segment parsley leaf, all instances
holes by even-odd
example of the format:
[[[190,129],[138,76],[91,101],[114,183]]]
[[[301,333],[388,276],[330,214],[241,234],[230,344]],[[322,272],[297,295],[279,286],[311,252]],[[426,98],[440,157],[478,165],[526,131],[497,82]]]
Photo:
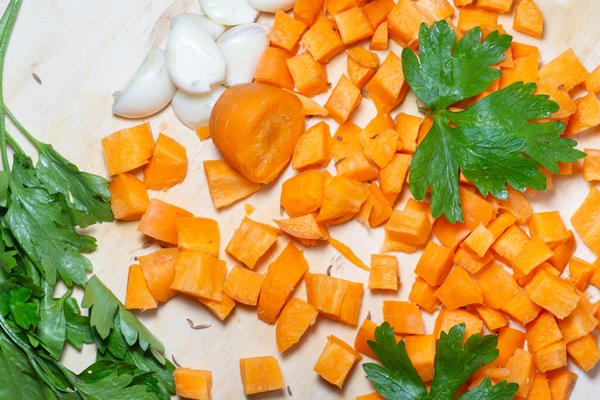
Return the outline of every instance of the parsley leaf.
[[[488,335],[482,337],[478,334],[473,335],[462,345],[466,329],[463,323],[451,328],[448,334],[442,332],[437,345],[434,376],[429,393],[407,355],[404,340],[396,343],[393,328],[385,322],[375,329],[375,342],[367,341],[383,366],[372,363],[363,364],[363,369],[367,374],[367,378],[373,382],[377,392],[387,399],[394,400],[451,400],[456,392],[480,367],[498,358],[497,335]],[[514,397],[518,388],[518,384],[502,381],[492,387],[488,377],[479,386],[459,397],[463,400],[485,399],[508,400]]]
[[[431,186],[431,208],[434,218],[444,214],[450,222],[463,221],[458,185],[459,171],[472,181],[483,195],[491,194],[501,199],[508,197],[507,184],[522,192],[528,186],[536,190],[546,189],[546,177],[538,170],[541,165],[553,172],[558,172],[558,162],[573,162],[585,156],[584,152],[574,149],[576,141],[559,137],[566,126],[560,122],[536,123],[531,121],[548,117],[560,107],[546,95],[533,95],[536,84],[517,82],[501,90],[490,94],[462,111],[453,112],[446,109],[452,104],[479,94],[501,75],[501,71],[489,67],[504,59],[503,53],[510,45],[512,37],[492,32],[481,42],[481,29],[476,27],[467,32],[455,47],[456,35],[445,20],[434,23],[431,29],[425,24],[421,25],[419,36],[419,59],[411,49],[405,48],[402,53],[403,72],[409,85],[428,109],[421,110],[433,119],[432,127],[413,155],[410,167],[410,189],[416,199],[422,200]]]
[[[26,330],[31,326],[36,324],[41,320],[37,312],[37,305],[29,300],[30,300],[32,293],[30,289],[23,287],[19,287],[9,291],[9,292],[0,295],[0,314],[4,317],[10,313],[15,323]]]

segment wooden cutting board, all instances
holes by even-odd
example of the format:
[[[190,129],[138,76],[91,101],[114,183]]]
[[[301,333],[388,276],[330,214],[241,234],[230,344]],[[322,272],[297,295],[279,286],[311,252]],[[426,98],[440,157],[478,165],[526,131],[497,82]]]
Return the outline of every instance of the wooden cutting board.
[[[84,170],[107,176],[99,139],[115,131],[140,122],[112,116],[112,92],[122,89],[151,47],[165,45],[172,16],[187,12],[201,12],[196,0],[129,1],[25,0],[10,43],[5,69],[5,101],[24,125],[40,140],[52,143],[58,150]],[[254,308],[239,305],[225,322],[218,321],[193,298],[178,296],[157,309],[137,315],[166,345],[166,356],[188,367],[212,370],[214,399],[244,398],[237,360],[243,357],[273,355],[279,360],[286,385],[296,399],[349,399],[374,391],[359,365],[352,370],[342,390],[323,381],[312,369],[330,333],[352,344],[357,328],[343,325],[321,317],[297,346],[280,355],[276,348],[274,327],[259,321]],[[218,212],[214,209],[207,188],[202,165],[203,160],[220,158],[211,141],[200,142],[194,133],[176,119],[169,107],[149,119],[156,135],[161,131],[186,145],[189,158],[188,174],[184,182],[164,192],[151,191],[151,196],[186,208],[197,215],[218,219],[221,231],[221,254],[230,269],[237,263],[225,254],[224,248],[245,214],[244,203],[253,204],[257,209],[250,217],[263,223],[281,217],[279,203],[280,184],[294,173],[288,168],[281,177],[247,199]],[[546,21],[543,41],[515,33],[515,40],[540,46],[543,64],[571,46],[590,71],[600,63],[600,26],[597,22],[600,6],[598,0],[538,0]],[[97,237],[99,246],[91,255],[95,272],[120,299],[124,299],[127,269],[137,256],[158,249],[156,245],[145,248],[148,240],[136,231],[137,222],[119,222],[90,228],[86,232]],[[554,178],[554,189],[529,198],[536,211],[559,209],[568,227],[570,216],[583,200],[591,186],[577,175]],[[368,274],[349,263],[329,246],[321,245],[314,248],[303,248],[311,271],[324,273],[332,265],[331,275],[367,284]],[[399,292],[371,293],[366,289],[360,313],[360,321],[370,313],[375,322],[382,322],[381,305],[384,299],[407,299],[414,278],[413,269],[420,253],[410,255],[398,253],[402,283]],[[331,229],[331,236],[349,245],[364,262],[369,263],[370,254],[378,252],[383,240],[383,229],[368,230],[355,220]],[[600,368],[584,373],[570,363],[570,367],[580,375],[572,399],[585,399],[600,389],[596,381]],[[92,361],[93,349],[87,346],[82,352],[68,351],[62,361],[77,372]],[[363,127],[374,114],[374,106],[365,99],[353,117]],[[335,82],[345,68],[345,57],[342,53],[328,64],[330,82]],[[579,147],[600,148],[598,129],[578,135]],[[264,274],[269,263],[284,247],[289,238],[281,236],[272,254],[256,269]],[[415,98],[410,94],[392,115],[400,111],[416,113]],[[597,257],[581,242],[575,255],[591,262]],[[256,399],[277,399],[291,396],[284,390],[252,397]],[[187,318],[198,324],[211,324],[210,329],[191,330]],[[500,21],[511,34],[511,15],[500,16]],[[300,284],[293,296],[305,298],[304,285]],[[431,332],[433,318],[426,319],[426,329]],[[591,288],[594,299],[600,298],[599,290]],[[322,105],[328,94],[324,94],[316,98]],[[32,72],[39,76],[41,84],[32,77]],[[406,191],[400,207],[410,194]],[[270,16],[262,16],[260,20],[269,21]],[[319,120],[315,118],[307,123],[313,124]]]

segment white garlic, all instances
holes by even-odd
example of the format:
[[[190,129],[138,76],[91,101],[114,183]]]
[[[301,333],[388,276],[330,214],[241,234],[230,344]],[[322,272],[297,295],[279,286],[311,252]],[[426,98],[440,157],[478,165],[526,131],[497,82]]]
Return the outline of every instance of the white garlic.
[[[259,11],[252,7],[247,0],[199,0],[203,11],[211,20],[223,25],[236,25],[254,22],[259,15]]]
[[[217,23],[212,20],[206,16],[198,14],[190,13],[185,14],[179,15],[172,18],[171,23],[171,28],[179,20],[184,19],[190,22],[198,24],[204,30],[216,41],[225,31],[225,26]]]
[[[265,50],[269,47],[270,41],[269,36],[270,32],[270,28],[267,24],[252,23],[235,26],[228,30],[221,36],[217,42],[224,54],[227,64],[227,73],[225,81],[225,86],[230,86],[242,83],[248,83],[252,81],[261,56]]]
[[[223,92],[226,90],[224,86],[219,85],[209,92],[201,95],[191,95],[180,90],[177,91],[171,103],[174,113],[182,123],[194,130],[209,124],[210,115],[214,105]]]
[[[221,49],[211,37],[202,27],[188,19],[183,18],[175,21],[166,44],[166,66],[173,83],[180,89],[191,94],[199,94],[209,92],[211,88],[224,81],[226,70],[226,61]]]
[[[257,10],[267,12],[274,13],[278,10],[285,11],[292,9],[296,1],[297,0],[248,0],[250,5]]]
[[[142,118],[153,114],[159,111],[169,104],[176,91],[176,86],[172,83],[166,68],[165,59],[165,53],[162,49],[156,48],[152,48],[148,53],[140,66],[122,91],[116,97],[112,108],[113,114],[127,118]]]

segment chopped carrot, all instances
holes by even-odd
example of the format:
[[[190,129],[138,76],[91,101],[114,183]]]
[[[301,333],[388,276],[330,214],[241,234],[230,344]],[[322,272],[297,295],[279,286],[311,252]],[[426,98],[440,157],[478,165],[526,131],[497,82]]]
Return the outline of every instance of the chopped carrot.
[[[600,66],[597,66],[590,74],[586,79],[584,82],[585,87],[588,92],[592,92],[597,94],[600,93]]]
[[[347,45],[369,37],[373,35],[374,31],[362,7],[357,6],[341,12],[333,14],[342,42]]]
[[[196,298],[201,303],[217,318],[222,321],[226,319],[236,305],[235,301],[228,296],[223,292],[221,301],[212,300],[203,298]]]
[[[436,220],[432,229],[433,233],[436,237],[443,245],[452,249],[456,249],[462,241],[470,234],[470,230],[466,228],[464,223],[460,223],[453,224],[447,221],[447,219],[443,215]]]
[[[463,343],[474,334],[480,334],[483,327],[483,322],[473,314],[463,309],[448,310],[443,306],[435,321],[434,334],[438,340],[442,331],[448,333],[452,327],[458,324],[464,323],[466,327],[466,331]]]
[[[533,94],[546,94],[550,96],[549,99],[555,101],[559,106],[559,110],[555,112],[551,116],[551,118],[556,119],[565,118],[570,116],[575,112],[577,107],[576,104],[571,97],[568,91],[563,88],[557,78],[549,76],[538,81],[536,90]]]
[[[424,325],[421,313],[417,305],[411,302],[391,300],[383,300],[383,319],[389,323],[394,328],[394,332],[398,334],[405,334],[409,335],[416,334],[424,335]]]
[[[511,263],[519,253],[530,241],[530,239],[524,231],[518,225],[512,225],[501,235],[491,247],[492,251],[499,260],[510,265]]]
[[[218,301],[222,301],[222,286],[225,279],[226,271],[225,262],[217,258],[207,254],[199,252],[181,251],[180,250],[175,269],[175,275],[172,283],[171,288],[177,291],[197,297]]]
[[[214,205],[218,209],[224,207],[244,198],[258,191],[261,187],[259,183],[251,181],[223,160],[207,160],[203,162],[204,170],[210,195]]]
[[[516,321],[524,325],[534,320],[538,316],[542,309],[539,305],[530,300],[525,292],[519,291],[500,309]]]
[[[565,242],[566,242],[570,235],[560,215],[559,211],[549,211],[547,212],[533,213],[528,222],[529,231],[532,238],[539,238],[552,249]]]
[[[293,18],[281,10],[276,10],[272,30],[269,36],[271,45],[287,51],[292,54],[296,54],[300,40],[303,34],[307,29],[307,24],[298,19]]]
[[[508,382],[514,382],[520,385],[516,394],[520,397],[526,397],[532,385],[535,374],[535,365],[531,354],[523,349],[517,349],[506,365],[506,367],[510,372],[509,376],[507,379]]]
[[[490,246],[492,245],[496,238],[494,237],[493,233],[488,230],[484,225],[480,223],[477,227],[460,245],[461,246],[476,254],[477,256],[482,257],[487,253]]]
[[[385,226],[385,230],[390,236],[390,238],[412,245],[420,245],[426,242],[428,238],[432,228],[431,222],[428,216],[425,212],[413,211],[406,211],[394,210],[389,220]]]
[[[557,369],[567,365],[567,348],[565,340],[560,340],[532,353],[535,365],[540,372],[545,372]]]
[[[596,181],[600,180],[600,150],[596,149],[585,148],[584,151],[587,155],[583,161],[583,176],[584,180],[589,181]]]
[[[149,161],[144,167],[144,183],[148,189],[166,189],[178,183],[182,182],[186,174],[187,164],[187,157],[185,147],[169,136],[160,133],[154,147],[153,154]]]
[[[548,382],[548,380],[545,373],[540,372],[536,372],[531,388],[526,399],[529,400],[552,400]]]
[[[476,274],[477,273],[491,262],[495,258],[491,251],[487,252],[481,257],[469,250],[463,247],[459,247],[456,251],[453,257],[453,263],[463,268],[472,274]]]
[[[588,262],[576,257],[572,257],[569,263],[569,276],[570,280],[574,283],[576,288],[581,291],[585,291],[587,287],[597,268],[594,264]]]
[[[571,217],[571,224],[577,233],[589,247],[593,250],[596,255],[600,255],[600,191],[592,185],[588,194],[583,202]]]
[[[326,122],[322,121],[312,126],[301,135],[295,146],[292,158],[292,168],[295,170],[304,170],[310,168],[321,166],[326,166],[329,162],[331,158],[330,149],[331,136],[329,126]]]
[[[177,234],[177,242],[179,250],[196,251],[204,252],[218,258],[219,254],[219,229],[217,221],[209,218],[195,217],[188,218],[180,218],[175,221]]]
[[[284,388],[284,382],[279,363],[273,356],[261,356],[263,357],[240,358],[240,372],[245,395],[248,395],[276,390]]]
[[[477,0],[477,7],[482,8],[486,10],[500,14],[511,12],[510,11],[514,0]]]
[[[366,226],[374,228],[388,221],[393,211],[390,204],[376,183],[372,183],[368,187],[371,192],[371,194],[363,204],[357,215],[357,219]]]
[[[157,300],[151,293],[141,268],[140,264],[132,264],[129,268],[127,286],[125,300],[125,309],[129,310],[132,309],[139,309],[144,310],[157,308],[158,304]]]
[[[508,317],[503,313],[499,311],[483,305],[479,304],[480,305],[474,305],[473,307],[485,325],[490,331],[494,332],[503,327],[507,326],[509,322]]]
[[[533,278],[537,273],[543,270],[554,276],[558,277],[561,273],[548,262],[543,262],[532,270],[528,274],[518,278],[517,281],[519,285],[524,286],[528,284]],[[513,275],[516,276],[516,274]]]
[[[234,266],[232,270],[228,273],[222,288],[224,293],[231,298],[243,304],[255,306],[257,303],[258,299],[264,277],[263,275],[242,267]]]
[[[286,304],[282,310],[276,325],[276,341],[278,349],[282,353],[298,342],[307,329],[315,323],[317,318],[318,312],[313,306],[305,301],[298,298],[291,298]]]
[[[576,307],[580,297],[575,293],[573,285],[569,282],[554,276],[543,270],[536,274],[532,280],[524,288],[526,293],[533,302],[546,309],[560,319],[567,317]]]
[[[380,183],[382,192],[391,205],[393,205],[397,197],[402,191],[408,173],[410,162],[412,156],[409,154],[405,154],[395,153],[390,160],[384,167],[379,169],[378,174],[378,179]]]
[[[422,13],[428,16],[431,20],[436,21],[449,18],[454,15],[455,10],[448,0],[417,0],[416,5]]]
[[[329,112],[322,106],[312,99],[297,92],[284,88],[283,90],[287,91],[295,95],[301,102],[303,107],[304,113],[307,116],[328,116]]]
[[[288,52],[276,47],[268,47],[263,53],[256,68],[254,78],[255,82],[274,86],[291,90],[294,88],[294,82],[287,65],[287,60],[293,56]],[[210,129],[212,134],[213,129]]]
[[[423,279],[431,286],[436,287],[442,284],[445,278],[452,266],[453,251],[447,247],[438,245],[438,244],[430,240],[427,244],[415,268],[415,274]]]
[[[356,396],[355,400],[385,400],[385,398],[381,396],[378,392],[373,392],[368,394]],[[369,4],[371,3],[366,3]]]
[[[395,125],[392,116],[388,111],[378,107],[376,115],[367,125],[360,133],[359,138],[360,143],[364,148],[368,147],[370,142],[378,137],[380,133],[381,133],[389,129],[393,129]]]
[[[203,126],[197,129],[196,128],[196,133],[200,140],[203,141],[208,139],[209,137],[210,139],[210,130],[208,126]]]
[[[396,107],[404,98],[407,91],[408,86],[402,72],[402,66],[401,59],[393,52],[389,52],[386,58],[375,74],[364,87],[363,89],[376,105],[380,106],[389,111]]]
[[[354,84],[346,75],[342,75],[325,104],[324,107],[329,111],[329,115],[339,124],[343,124],[348,119],[350,114],[358,107],[362,99],[361,91]]]
[[[329,89],[326,67],[314,59],[310,52],[305,52],[287,59],[286,62],[295,85],[298,91],[305,96],[312,97],[320,93],[325,92]]]
[[[453,310],[471,304],[479,304],[483,303],[483,298],[481,289],[477,286],[468,272],[459,266],[455,266],[446,277],[444,281],[434,294],[448,310]]]
[[[325,0],[297,0],[294,5],[293,10],[293,14],[294,18],[304,23],[308,26],[312,26],[324,12]]]
[[[426,311],[432,313],[439,303],[439,301],[434,294],[437,287],[429,285],[423,278],[417,276],[414,282],[409,295],[409,300],[414,303],[415,303]]]
[[[371,254],[371,265],[368,286],[369,289],[378,289],[397,290],[399,282],[398,273],[398,261],[396,256],[389,255]]]
[[[325,196],[331,201],[333,205],[340,207],[352,212],[358,212],[362,204],[368,197],[370,193],[369,189],[361,182],[355,180],[344,176],[334,176],[325,189]]]
[[[576,245],[576,241],[573,232],[569,230],[569,238],[563,243],[559,245],[553,249],[553,256],[547,261],[560,272],[562,272],[568,263],[575,250]]]
[[[588,129],[598,126],[600,123],[600,102],[595,93],[589,91],[586,95],[575,100],[576,109],[574,113],[570,118],[564,133],[565,137],[576,134]]]
[[[543,31],[543,16],[541,11],[534,0],[518,0],[513,22],[513,29],[517,31],[531,36],[537,38],[541,38]]]
[[[138,226],[137,231],[161,241],[172,244],[177,244],[177,240],[176,219],[186,217],[193,217],[193,214],[181,208],[157,199],[151,199],[146,211],[142,217]]]
[[[484,302],[489,307],[497,309],[501,308],[507,304],[520,290],[519,286],[511,275],[500,264],[494,263],[476,278],[476,284],[481,290]]]
[[[506,365],[517,349],[524,347],[526,336],[524,332],[510,327],[502,327],[497,331],[498,339],[498,343],[497,347],[499,351],[499,356],[494,362],[495,365],[502,367],[506,366]]]
[[[552,76],[558,79],[564,90],[568,91],[577,85],[585,81],[590,74],[577,57],[572,49],[568,49],[542,67],[539,72],[539,78],[541,79],[548,76]]]
[[[375,71],[373,68],[369,68],[362,65],[349,56],[347,59],[347,73],[349,77],[352,82],[358,89],[362,89],[363,87],[368,81],[375,73]]]
[[[562,369],[556,369],[558,370],[549,371],[547,374],[549,386],[551,394],[552,400],[568,400],[573,390],[578,377],[574,372],[569,371]]]
[[[314,214],[307,214],[302,216],[285,219],[274,220],[281,230],[297,239],[302,243],[309,246],[316,245],[316,240],[325,240],[329,235],[327,228],[324,224],[317,221]]]
[[[540,239],[535,237],[527,242],[515,256],[511,263],[514,272],[517,279],[527,274],[543,262],[549,259],[553,254],[552,250]]]
[[[128,172],[148,163],[154,148],[154,141],[149,121],[142,124],[115,132],[101,140],[107,168],[109,175],[116,175],[124,172]]]
[[[365,154],[380,168],[384,168],[391,160],[394,157],[399,135],[397,131],[393,129],[388,129],[370,137],[367,145],[364,150]]]
[[[464,34],[471,29],[478,26],[482,26],[497,25],[498,14],[494,12],[491,12],[481,8],[469,6],[465,6],[461,8],[460,7],[457,25],[458,29]]]
[[[375,341],[374,332],[378,325],[374,322],[368,319],[364,319],[362,323],[357,332],[354,343],[354,349],[360,353],[374,359],[377,359],[376,355],[368,344],[368,341]]]
[[[388,46],[388,26],[387,21],[384,21],[376,28],[374,32],[371,40],[369,46],[369,50],[387,50]]]
[[[389,34],[390,38],[403,47],[409,47],[416,50],[418,43],[418,34],[421,23],[425,23],[431,27],[433,21],[419,10],[414,1],[410,0],[399,0],[389,13],[387,18]]]
[[[111,194],[111,209],[115,219],[128,221],[141,219],[146,210],[150,201],[146,188],[142,181],[132,174],[126,173],[121,173],[114,176],[108,187]]]
[[[245,203],[244,206],[245,214],[247,215],[251,215],[255,210],[256,212],[256,207],[249,203]]]
[[[357,0],[327,0],[325,5],[328,12],[331,16],[335,16],[339,13],[358,7],[358,3]]]
[[[598,344],[598,338],[594,333],[590,332],[584,336],[571,342],[567,343],[567,351],[573,362],[586,372],[592,369],[600,359],[600,350]]]
[[[190,399],[201,400],[211,400],[212,375],[211,371],[205,370],[199,370],[181,367],[179,367],[173,372],[174,384],[175,382],[176,395]]]
[[[345,47],[343,43],[335,23],[333,20],[322,15],[309,29],[302,37],[300,44],[310,52],[316,61],[326,63],[334,56],[343,51]]]
[[[373,29],[376,29],[379,25],[385,21],[393,8],[394,8],[395,4],[394,0],[371,0],[362,6]]]
[[[268,225],[257,222],[245,216],[226,247],[226,252],[245,264],[248,268],[253,269],[258,261],[271,247],[276,241],[279,234],[275,228]]]
[[[570,314],[564,318],[559,320],[558,324],[565,341],[568,343],[581,337],[589,333],[598,325],[598,320],[594,317],[595,308],[585,296],[581,296],[576,306]]]
[[[436,352],[436,346],[437,342],[433,334],[428,334],[426,335],[414,335],[405,337],[404,340],[406,352],[410,360],[423,382],[428,382],[432,380],[434,375],[434,364]]]
[[[293,176],[284,182],[281,187],[280,204],[290,216],[295,217],[310,213],[319,209],[323,203],[324,190],[323,173],[312,169],[310,169]]]
[[[350,370],[354,364],[362,358],[360,354],[350,346],[333,335],[327,337],[327,343],[313,369],[318,374],[327,381],[341,388]]]
[[[529,218],[533,213],[533,209],[527,200],[522,193],[508,186],[508,198],[499,202],[500,209],[510,213],[516,218],[518,224],[522,224],[526,223]]]
[[[334,160],[334,165],[337,171],[337,175],[344,176],[363,182],[373,180],[377,178],[377,172],[364,153],[360,143],[338,142],[336,141],[332,148],[332,156]]]
[[[306,273],[305,280],[308,302],[314,306],[320,313],[329,318],[353,325],[357,323],[359,310],[362,298],[363,290],[362,284],[321,274]]]
[[[531,322],[526,325],[526,336],[528,345],[533,351],[537,351],[551,344],[563,339],[563,337],[555,317],[549,312],[543,309],[538,316]]]
[[[343,243],[331,237],[330,236],[327,240],[334,248],[340,252],[344,257],[355,265],[364,270],[369,271],[369,267],[365,265],[359,257],[355,255],[351,248]]]
[[[175,268],[177,261],[179,250],[176,248],[163,248],[146,255],[138,256],[137,260],[141,266],[142,272],[146,280],[149,289],[152,295],[160,302],[166,302],[178,293],[170,287],[175,276]]]
[[[405,153],[412,154],[416,151],[416,141],[421,123],[423,122],[423,118],[403,113],[399,113],[396,120],[395,129],[399,132],[401,141],[399,140],[398,144],[401,145],[397,150]]]

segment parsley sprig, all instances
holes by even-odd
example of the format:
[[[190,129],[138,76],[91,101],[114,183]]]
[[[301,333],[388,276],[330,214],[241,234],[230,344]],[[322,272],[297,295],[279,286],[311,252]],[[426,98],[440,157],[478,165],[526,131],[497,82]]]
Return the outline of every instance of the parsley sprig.
[[[368,379],[372,381],[378,393],[390,400],[451,400],[459,388],[481,367],[495,360],[498,356],[497,335],[487,335],[482,337],[478,334],[471,335],[462,347],[466,330],[465,323],[453,326],[448,333],[442,332],[437,345],[434,376],[429,393],[407,355],[404,341],[396,342],[393,328],[386,322],[375,329],[375,341],[367,341],[383,365],[372,363],[362,364]],[[514,397],[518,388],[518,384],[502,381],[492,386],[490,379],[486,377],[479,386],[456,398],[463,400],[482,399],[509,400]]]
[[[11,0],[0,21],[0,156],[2,160],[0,175],[0,399],[44,400],[49,399],[95,399],[168,400],[174,391],[173,375],[174,366],[160,354],[164,349],[162,343],[143,326],[95,276],[87,280],[87,273],[93,265],[82,253],[96,249],[96,240],[91,236],[80,233],[79,229],[96,223],[113,221],[107,179],[81,171],[49,145],[41,142],[31,135],[4,103],[2,80],[6,50],[22,0]],[[68,342],[80,350],[84,343],[95,343],[97,350],[96,361],[80,374],[72,372],[58,361]],[[7,121],[33,145],[39,155],[36,165],[8,130]],[[83,315],[73,294],[73,285],[80,285],[86,289],[82,306],[89,309],[89,316]],[[58,299],[54,297],[55,288],[60,279],[69,287]]]
[[[443,19],[430,28],[425,24],[421,25],[419,36],[419,59],[412,49],[405,48],[402,53],[403,72],[409,85],[424,106],[421,111],[433,119],[433,126],[416,150],[410,165],[410,189],[415,199],[422,200],[431,187],[431,208],[434,218],[443,214],[450,222],[463,221],[458,185],[459,171],[475,185],[484,196],[490,193],[501,200],[508,197],[507,184],[522,192],[528,186],[536,190],[546,189],[546,177],[538,168],[542,166],[554,173],[558,173],[558,162],[574,162],[586,155],[574,148],[577,143],[573,140],[560,137],[566,126],[558,121],[541,123],[532,121],[548,117],[560,107],[546,95],[532,95],[536,87],[535,83],[518,82],[486,96],[462,111],[451,111],[447,108],[458,102],[480,94],[502,75],[501,71],[490,67],[504,59],[503,52],[509,48],[512,38],[508,35],[500,35],[497,31],[490,33],[483,42],[480,27],[471,28],[456,44],[456,34]]]

